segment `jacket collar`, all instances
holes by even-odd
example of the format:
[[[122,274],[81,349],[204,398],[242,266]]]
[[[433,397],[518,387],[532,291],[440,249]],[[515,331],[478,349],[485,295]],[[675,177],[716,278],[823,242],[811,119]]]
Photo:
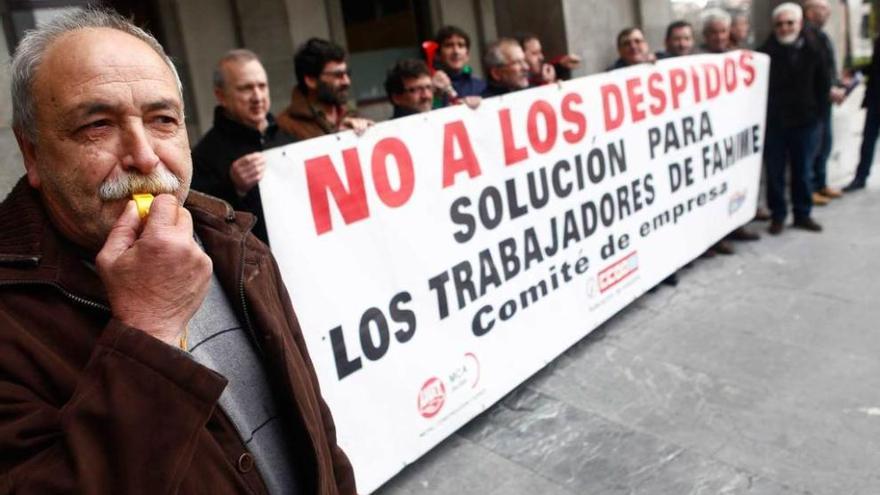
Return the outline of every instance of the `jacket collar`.
[[[264,136],[272,138],[278,132],[279,128],[274,117],[270,112],[266,114],[268,125],[264,134],[254,128],[243,124],[229,117],[223,107],[218,105],[214,110],[214,127],[226,135],[240,136],[254,142],[259,143]]]
[[[298,120],[313,121],[326,133],[333,133],[338,131],[338,128],[327,119],[325,113],[310,102],[307,96],[299,86],[295,86],[292,91],[291,102],[284,112],[290,117]],[[337,111],[340,123],[347,113],[345,106],[337,106]]]

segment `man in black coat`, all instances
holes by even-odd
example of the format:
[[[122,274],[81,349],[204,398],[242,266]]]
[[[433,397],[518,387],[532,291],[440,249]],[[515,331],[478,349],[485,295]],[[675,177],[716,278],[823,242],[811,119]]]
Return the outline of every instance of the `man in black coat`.
[[[771,60],[766,135],[764,154],[767,170],[767,196],[772,219],[769,232],[774,235],[782,232],[787,211],[785,196],[786,163],[791,165],[791,196],[795,227],[814,232],[822,231],[822,227],[811,218],[812,198],[811,167],[820,142],[820,112],[829,94],[830,85],[820,45],[810,31],[803,30],[803,14],[800,6],[791,2],[781,4],[773,10],[773,33],[759,50],[769,55]]]
[[[823,59],[830,83],[830,90],[820,110],[822,128],[818,150],[812,166],[813,182],[813,204],[818,205],[827,204],[830,200],[842,196],[841,192],[837,189],[827,186],[827,162],[829,158],[833,142],[832,127],[832,103],[839,104],[843,102],[846,96],[846,91],[837,74],[835,50],[832,40],[823,30],[831,12],[828,0],[805,0],[804,5],[805,29],[810,30],[819,42],[823,55]]]
[[[860,151],[860,158],[855,176],[852,180],[843,190],[848,193],[862,189],[866,186],[866,182],[869,175],[874,156],[875,147],[877,139],[880,134],[880,36],[874,42],[873,53],[870,67],[866,70],[868,77],[865,96],[862,105],[866,110],[865,122],[863,132],[863,138]]]
[[[253,234],[268,245],[268,238],[258,185],[265,172],[266,161],[262,151],[294,142],[294,138],[280,129],[269,111],[269,89],[266,72],[255,53],[244,49],[235,49],[224,55],[218,63],[214,73],[214,93],[219,105],[215,109],[213,127],[199,142],[193,150],[193,189],[218,197],[228,202],[236,209],[252,213],[258,218],[253,228]]]

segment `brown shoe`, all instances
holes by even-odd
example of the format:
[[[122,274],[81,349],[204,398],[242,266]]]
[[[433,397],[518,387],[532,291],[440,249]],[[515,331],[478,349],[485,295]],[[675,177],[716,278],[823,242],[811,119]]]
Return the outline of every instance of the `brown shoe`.
[[[759,206],[756,211],[754,219],[756,221],[766,221],[771,220],[771,215],[768,209],[764,207]]]
[[[784,229],[784,221],[779,221],[773,220],[768,228],[768,232],[772,235],[779,235]]]
[[[814,192],[812,195],[812,201],[813,205],[818,206],[825,206],[830,202],[830,198],[823,195],[818,192]]]
[[[826,186],[818,191],[819,194],[828,198],[834,199],[839,198],[843,196],[843,192],[841,190],[829,187]]]
[[[708,259],[713,258],[717,255],[716,254],[712,249],[713,248],[709,248],[709,249],[703,252],[700,256],[700,258]]]
[[[709,249],[717,254],[726,255],[731,255],[735,253],[733,246],[728,242],[724,240],[721,240]]]

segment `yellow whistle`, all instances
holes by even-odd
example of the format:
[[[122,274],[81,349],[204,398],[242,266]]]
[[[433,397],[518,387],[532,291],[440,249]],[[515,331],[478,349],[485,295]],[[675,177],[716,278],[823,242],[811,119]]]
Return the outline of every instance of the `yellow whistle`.
[[[149,213],[150,207],[154,197],[152,194],[147,193],[143,194],[133,194],[132,199],[135,201],[140,219],[143,220]]]

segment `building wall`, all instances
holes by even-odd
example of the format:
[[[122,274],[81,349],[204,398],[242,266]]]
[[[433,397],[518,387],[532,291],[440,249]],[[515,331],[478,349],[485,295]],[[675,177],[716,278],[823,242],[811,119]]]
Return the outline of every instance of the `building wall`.
[[[11,101],[8,96],[10,91],[10,73],[8,69],[0,70],[0,91],[3,97],[0,97],[0,128],[5,128],[10,126],[12,115],[12,110]],[[0,36],[0,63],[4,68],[8,67],[10,58],[6,38],[5,36]],[[0,25],[2,25],[2,16],[0,16]]]
[[[267,73],[270,87],[271,109],[276,113],[284,109],[290,101],[290,90],[294,79],[293,68],[294,38],[291,31],[291,24],[302,11],[289,12],[285,0],[264,0],[257,2],[249,0],[235,0],[236,9],[242,36],[243,46],[255,52],[259,55]]]
[[[191,120],[194,125],[190,127],[190,142],[194,145],[198,140],[212,125],[215,100],[213,93],[212,74],[217,61],[227,51],[237,46],[235,22],[228,2],[216,2],[212,0],[190,0],[177,3],[182,52],[175,55],[186,59],[187,78],[190,82],[190,91],[193,97],[192,106],[187,112],[196,118]]]
[[[10,127],[12,115],[12,108],[10,94],[10,74],[8,69],[9,59],[8,48],[5,36],[0,36],[0,63],[4,68],[0,73],[0,161],[0,199],[4,198],[12,188],[18,178],[22,176],[24,171],[17,145]]]
[[[652,50],[656,52],[664,48],[664,41],[666,28],[673,20],[672,6],[670,0],[638,0],[638,19],[645,35],[651,46]]]
[[[535,7],[535,3],[531,0],[496,0],[496,20],[498,33],[502,36],[515,36],[520,33],[532,33],[538,36],[541,41],[545,56],[549,58],[568,52],[568,46],[566,39],[566,25],[563,10],[563,2],[557,0],[542,2],[540,9]],[[528,11],[528,15],[522,14]]]
[[[575,75],[583,75],[601,72],[617,58],[617,53],[615,41],[617,33],[624,27],[639,24],[639,13],[633,1],[598,2],[594,1],[586,2],[579,0],[561,0],[565,29],[569,51],[580,56],[584,62]]]

